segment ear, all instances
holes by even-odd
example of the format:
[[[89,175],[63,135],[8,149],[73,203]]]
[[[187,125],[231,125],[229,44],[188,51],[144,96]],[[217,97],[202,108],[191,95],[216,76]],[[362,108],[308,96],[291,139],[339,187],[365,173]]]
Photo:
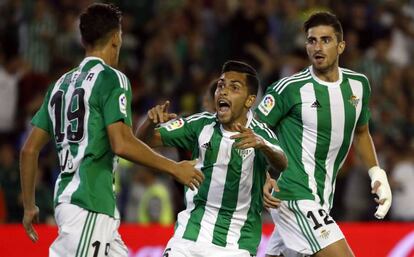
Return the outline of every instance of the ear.
[[[113,47],[117,47],[120,43],[120,39],[121,35],[119,34],[121,33],[118,29],[117,31],[113,32],[111,36],[111,44]]]
[[[339,55],[343,53],[345,49],[346,45],[345,41],[342,41],[338,43],[338,53]]]
[[[245,107],[250,108],[254,105],[256,99],[256,95],[249,95],[246,100],[245,103]]]

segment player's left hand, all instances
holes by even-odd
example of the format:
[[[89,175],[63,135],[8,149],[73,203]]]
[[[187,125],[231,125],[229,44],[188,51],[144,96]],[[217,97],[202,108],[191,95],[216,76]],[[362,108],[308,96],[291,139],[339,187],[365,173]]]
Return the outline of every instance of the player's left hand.
[[[236,135],[231,136],[230,138],[233,139],[240,139],[234,146],[239,149],[243,149],[252,148],[259,149],[265,145],[264,140],[260,137],[254,133],[252,129],[244,127],[239,123],[238,123],[233,127],[240,133]]]
[[[276,180],[269,177],[268,177],[263,188],[264,202],[264,206],[267,208],[279,208],[281,203],[281,200],[273,196],[272,194],[274,191],[279,192],[279,188],[278,188]]]
[[[38,235],[36,231],[33,226],[34,223],[38,223],[39,221],[39,208],[36,206],[34,206],[34,208],[24,210],[24,215],[23,220],[22,222],[27,235],[28,235],[32,242],[37,242],[38,240]]]
[[[390,208],[392,200],[392,195],[390,187],[388,181],[387,176],[384,170],[377,166],[373,166],[368,172],[371,179],[371,185],[372,189],[371,193],[375,194],[379,197],[374,200],[378,203],[378,206],[375,215],[376,219],[383,219],[386,215]]]
[[[178,116],[174,113],[169,113],[168,110],[170,103],[167,99],[162,105],[157,105],[151,109],[147,112],[147,117],[153,124],[157,124],[166,122],[172,119],[174,119]]]

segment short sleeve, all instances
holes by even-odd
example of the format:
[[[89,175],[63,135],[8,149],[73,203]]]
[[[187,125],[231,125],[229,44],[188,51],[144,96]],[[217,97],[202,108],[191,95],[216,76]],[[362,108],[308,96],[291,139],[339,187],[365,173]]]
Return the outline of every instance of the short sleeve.
[[[46,131],[49,135],[53,135],[53,127],[52,122],[49,115],[48,109],[48,105],[50,97],[51,91],[53,87],[51,86],[48,90],[45,97],[43,102],[40,108],[34,116],[31,121],[31,124]]]
[[[193,123],[189,123],[187,119],[183,118],[179,118],[170,121],[164,124],[158,129],[160,133],[162,141],[165,146],[169,146],[178,147],[187,150],[192,150],[197,142],[197,137],[192,124]]]
[[[113,70],[113,73],[109,73],[108,71],[104,72],[100,78],[99,83],[103,83],[102,89],[103,89],[101,101],[101,107],[103,111],[103,115],[105,126],[107,126],[118,121],[122,121],[129,126],[132,126],[131,100],[132,96],[131,89],[129,81],[125,75],[118,71]]]
[[[366,79],[364,84],[363,85],[363,95],[361,112],[357,122],[357,126],[361,126],[365,125],[369,122],[370,116],[369,103],[371,92],[371,90],[368,79]]]
[[[278,150],[283,152],[283,150],[280,146],[279,141],[275,133],[264,123],[262,123],[258,122],[256,127],[254,128],[254,132],[261,137],[266,141],[266,144],[270,145]]]
[[[279,94],[274,89],[274,85],[278,83],[274,83],[268,88],[262,100],[256,109],[255,112],[260,121],[264,122],[270,126],[275,127],[284,116],[288,113],[289,109],[287,96],[284,93],[283,95]]]

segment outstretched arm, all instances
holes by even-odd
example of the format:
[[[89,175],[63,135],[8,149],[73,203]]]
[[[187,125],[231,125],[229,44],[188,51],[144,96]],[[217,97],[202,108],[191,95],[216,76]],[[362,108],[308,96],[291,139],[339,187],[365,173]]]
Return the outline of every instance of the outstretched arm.
[[[151,148],[134,136],[131,128],[122,122],[117,122],[108,126],[107,129],[112,149],[115,154],[129,160],[155,169],[160,170],[173,176],[181,183],[187,186],[193,190],[201,184],[204,178],[204,176],[199,170],[195,169],[193,164],[187,161],[183,161],[178,163],[166,158],[152,150]]]
[[[32,224],[38,222],[39,208],[35,204],[35,183],[38,166],[38,158],[41,150],[50,139],[49,134],[41,128],[34,127],[26,141],[20,153],[20,173],[22,194],[24,210],[23,225],[27,234],[34,243],[38,240],[38,235]]]
[[[379,219],[383,219],[387,213],[391,205],[392,199],[392,195],[391,191],[385,171],[379,167],[374,145],[369,131],[368,125],[362,125],[364,126],[357,127],[355,131],[355,136],[354,145],[362,160],[369,170],[368,171],[371,181],[372,193],[376,194],[379,198],[374,200],[379,204],[378,208],[374,216]]]

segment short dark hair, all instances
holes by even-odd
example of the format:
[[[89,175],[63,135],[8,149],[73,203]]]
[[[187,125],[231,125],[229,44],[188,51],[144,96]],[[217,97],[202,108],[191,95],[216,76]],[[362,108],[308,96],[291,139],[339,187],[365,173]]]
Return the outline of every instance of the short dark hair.
[[[96,3],[89,6],[80,16],[80,22],[79,26],[81,34],[82,40],[87,46],[94,46],[102,40],[106,38],[112,31],[120,28],[122,14],[120,10],[115,6],[111,4]]]
[[[258,90],[259,86],[259,81],[257,73],[255,69],[247,63],[239,61],[230,60],[225,63],[222,68],[222,73],[233,71],[246,74],[246,80],[248,88],[249,93],[252,94],[257,95]]]
[[[303,27],[306,34],[310,28],[322,25],[330,26],[334,29],[338,42],[344,41],[343,40],[343,31],[342,26],[337,16],[329,12],[315,12],[317,13],[313,13],[304,23]]]
[[[215,79],[211,82],[210,83],[208,88],[209,92],[208,92],[210,97],[212,98],[210,99],[214,99],[216,88],[217,90],[217,84],[219,80],[220,79]]]

